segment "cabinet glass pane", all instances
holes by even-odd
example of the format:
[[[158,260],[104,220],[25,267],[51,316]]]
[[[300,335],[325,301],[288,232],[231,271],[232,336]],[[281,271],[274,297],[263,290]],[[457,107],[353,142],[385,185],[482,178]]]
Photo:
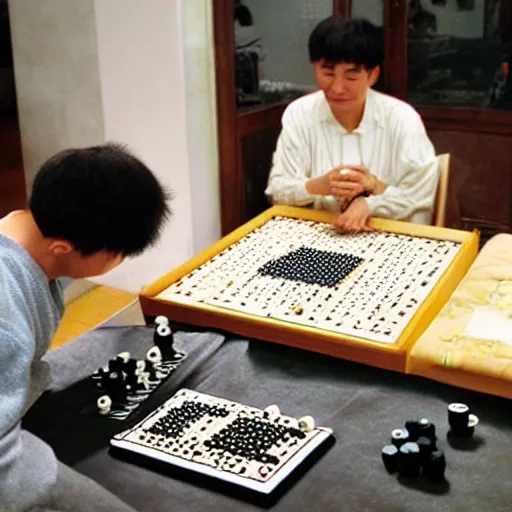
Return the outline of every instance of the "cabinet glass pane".
[[[316,89],[314,78],[308,56],[307,44],[309,35],[318,22],[332,14],[332,0],[243,0],[235,2],[235,66],[238,107],[262,104],[277,103],[294,99]]]
[[[512,0],[409,0],[408,17],[408,100],[415,105],[450,106],[496,109],[512,109],[512,82],[508,73],[511,55],[510,46],[512,39]]]
[[[383,27],[384,13],[384,0],[352,0],[351,17],[354,18],[361,18],[366,19],[379,27]]]
[[[384,22],[384,0],[358,0],[356,1],[352,0],[351,17],[365,19],[371,22],[378,27],[383,28]],[[384,90],[384,71],[381,69],[380,77],[374,88],[378,90]],[[383,44],[384,42],[384,36],[383,39]]]

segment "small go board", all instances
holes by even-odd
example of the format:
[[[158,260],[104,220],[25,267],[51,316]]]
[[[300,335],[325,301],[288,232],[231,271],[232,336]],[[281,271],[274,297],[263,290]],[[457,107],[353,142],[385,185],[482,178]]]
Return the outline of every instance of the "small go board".
[[[264,410],[183,388],[137,425],[115,436],[110,442],[113,447],[209,477],[264,495],[269,495],[324,443],[334,441],[332,430],[308,425],[305,429],[304,422],[280,413],[276,405]]]

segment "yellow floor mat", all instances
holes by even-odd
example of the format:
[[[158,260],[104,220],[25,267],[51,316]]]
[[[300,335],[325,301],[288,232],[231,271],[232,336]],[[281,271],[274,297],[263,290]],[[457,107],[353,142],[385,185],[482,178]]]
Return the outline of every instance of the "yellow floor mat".
[[[50,349],[53,349],[63,345],[72,339],[97,326],[128,305],[136,299],[138,295],[105,286],[98,286],[69,303],[66,307],[64,315],[59,327],[51,342]]]

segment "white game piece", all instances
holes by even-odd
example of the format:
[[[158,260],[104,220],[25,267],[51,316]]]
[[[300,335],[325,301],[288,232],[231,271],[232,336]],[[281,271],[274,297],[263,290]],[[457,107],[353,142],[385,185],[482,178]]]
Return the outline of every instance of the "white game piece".
[[[136,368],[135,373],[137,375],[145,371],[146,363],[144,360],[137,360],[136,364]]]
[[[468,427],[474,427],[479,423],[479,419],[476,415],[472,414],[469,414],[468,425]]]
[[[164,324],[161,324],[157,326],[156,331],[160,336],[167,336],[171,334],[172,332],[169,326]]]
[[[146,390],[149,389],[150,386],[149,381],[149,373],[145,372],[144,372],[137,374],[137,383],[140,384],[144,385],[144,386]]]
[[[169,320],[166,316],[162,315],[160,315],[155,318],[155,324],[158,325],[164,325],[168,326],[169,324]]]
[[[131,356],[130,353],[131,352],[126,351],[124,352],[120,352],[122,353],[117,354],[117,357],[123,359],[125,363],[129,361]]]
[[[99,414],[104,415],[108,414],[111,410],[112,402],[111,398],[107,395],[102,395],[104,396],[99,397],[97,401],[97,405],[99,412]]]
[[[270,416],[271,417],[275,417],[281,415],[279,407],[276,405],[269,405],[271,406],[267,406],[264,410],[264,412],[267,412]]]
[[[311,416],[304,416],[298,420],[298,424],[300,429],[306,432],[308,432],[314,430],[315,426],[315,422],[313,417]]]
[[[159,348],[155,346],[153,346],[146,354],[146,358],[152,363],[154,364],[159,363],[162,361],[162,356],[161,352]]]
[[[340,175],[346,175],[350,173],[352,171],[349,169],[343,168],[345,169],[341,169],[339,172]]]

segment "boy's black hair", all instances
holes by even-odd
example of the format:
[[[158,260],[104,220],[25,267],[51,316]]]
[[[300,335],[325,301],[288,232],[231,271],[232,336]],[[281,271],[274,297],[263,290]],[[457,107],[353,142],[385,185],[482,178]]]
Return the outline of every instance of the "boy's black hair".
[[[352,63],[370,70],[383,64],[383,45],[382,30],[365,19],[347,19],[336,16],[330,16],[319,23],[314,29],[310,35],[308,43],[309,58],[312,63],[324,60],[329,64],[346,63]]]
[[[146,165],[119,144],[106,144],[82,149],[71,149],[60,152],[46,161],[39,170],[33,183],[29,206],[36,223],[44,236],[68,240],[84,256],[103,250],[128,256],[139,254],[158,239],[164,222],[171,212],[167,203],[171,196],[162,186]]]

